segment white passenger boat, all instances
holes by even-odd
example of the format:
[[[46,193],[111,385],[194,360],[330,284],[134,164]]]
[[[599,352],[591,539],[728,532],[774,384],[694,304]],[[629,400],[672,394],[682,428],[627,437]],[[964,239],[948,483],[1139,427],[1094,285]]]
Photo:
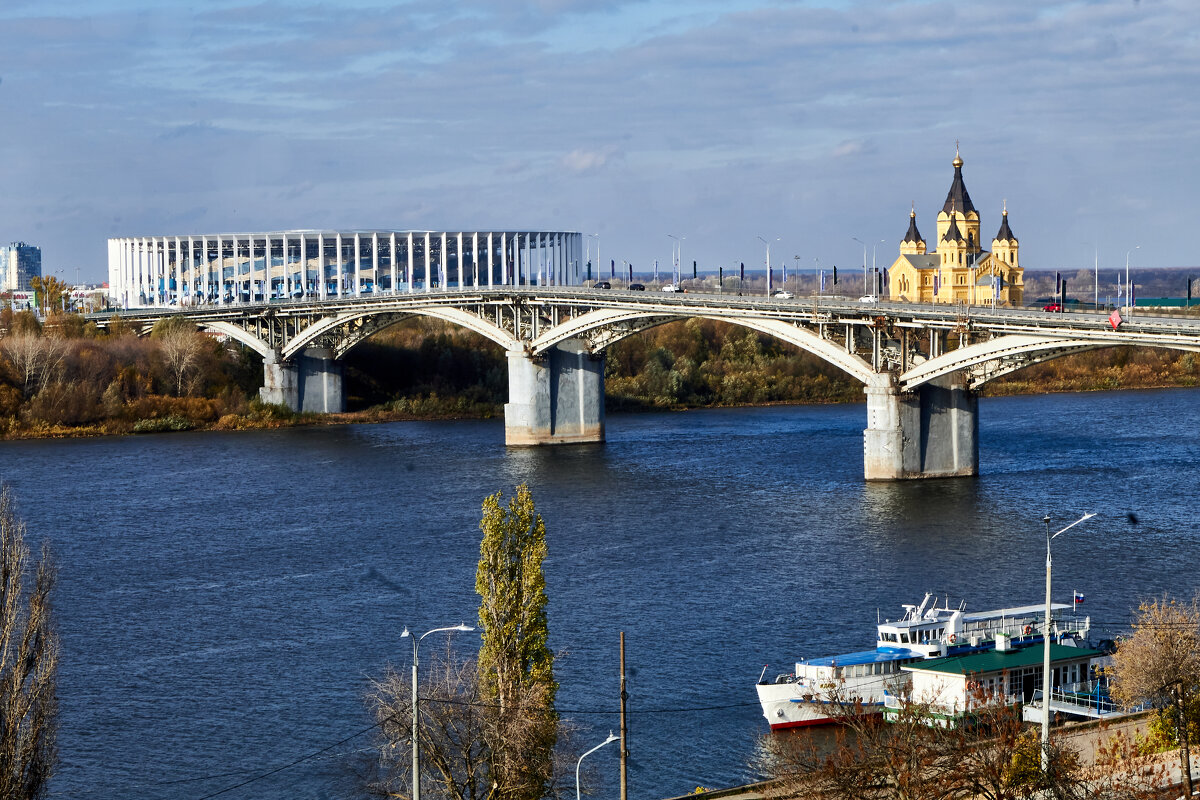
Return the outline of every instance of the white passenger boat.
[[[756,689],[763,712],[772,730],[831,723],[848,713],[881,713],[886,693],[899,694],[909,677],[900,668],[918,660],[977,652],[994,648],[999,637],[1006,637],[1005,646],[1020,646],[1041,642],[1044,604],[977,612],[937,605],[937,598],[928,593],[920,605],[904,605],[905,612],[901,620],[878,623],[876,649],[798,661],[794,672],[767,679],[765,667]],[[1052,640],[1069,646],[1087,637],[1091,619],[1075,616],[1073,604],[1051,604]]]

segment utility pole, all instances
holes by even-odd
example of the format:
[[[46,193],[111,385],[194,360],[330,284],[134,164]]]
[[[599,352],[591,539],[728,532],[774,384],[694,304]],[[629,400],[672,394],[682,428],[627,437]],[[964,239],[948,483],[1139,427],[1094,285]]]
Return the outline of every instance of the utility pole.
[[[625,633],[621,630],[620,635],[620,761],[619,782],[620,788],[619,795],[621,800],[627,800],[627,762],[629,753],[627,745],[627,728],[626,709],[627,699],[625,661]]]

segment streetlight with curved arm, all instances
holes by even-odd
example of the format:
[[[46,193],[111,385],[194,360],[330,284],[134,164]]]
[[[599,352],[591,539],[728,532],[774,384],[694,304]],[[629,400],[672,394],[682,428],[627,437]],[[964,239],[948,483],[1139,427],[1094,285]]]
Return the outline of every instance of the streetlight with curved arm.
[[[1052,674],[1050,670],[1051,608],[1051,573],[1052,569],[1051,550],[1051,540],[1075,526],[1093,517],[1094,513],[1090,512],[1053,534],[1049,534],[1050,518],[1048,514],[1043,519],[1046,526],[1046,600],[1045,604],[1043,676],[1041,735],[1041,767],[1043,773],[1047,772],[1049,765],[1049,733],[1050,711],[1049,706],[1052,689]]]
[[[1127,251],[1126,258],[1126,287],[1127,317],[1132,318],[1133,314],[1133,301],[1129,270],[1130,255],[1135,250],[1140,249],[1140,244]]]
[[[608,738],[600,744],[581,755],[577,762],[576,775],[576,792],[577,800],[581,800],[580,779],[580,770],[583,759],[587,756],[612,742],[621,739],[610,731]]]
[[[420,800],[420,794],[418,706],[418,649],[420,641],[430,634],[441,632],[469,632],[476,629],[461,622],[458,626],[441,627],[433,629],[418,637],[405,627],[401,634],[401,638],[411,638],[413,642],[412,685],[412,759],[413,785],[412,800]]]
[[[766,263],[767,267],[766,280],[766,293],[769,298],[771,294],[771,271],[770,250],[772,241],[780,241],[780,237],[777,237],[773,240],[769,240],[761,236],[756,237],[766,245]]]

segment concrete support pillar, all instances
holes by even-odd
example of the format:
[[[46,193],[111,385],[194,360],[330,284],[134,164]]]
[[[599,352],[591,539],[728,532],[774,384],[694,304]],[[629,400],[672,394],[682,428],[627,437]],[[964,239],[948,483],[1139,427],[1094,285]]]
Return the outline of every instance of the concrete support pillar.
[[[585,344],[577,340],[568,340],[547,351],[542,358],[533,358],[521,351],[510,351],[508,355],[510,400],[505,406],[506,444],[512,446],[604,442],[604,357],[590,354]]]
[[[266,402],[286,405],[294,411],[326,413],[340,413],[345,411],[342,364],[328,348],[308,348],[290,361],[280,361],[276,355],[264,359],[264,385],[260,390],[260,398]]]
[[[868,421],[864,434],[864,471],[866,480],[898,480],[920,478],[978,475],[978,400],[958,376],[949,376],[923,385],[911,393],[900,393],[891,374],[876,374],[866,388]]]

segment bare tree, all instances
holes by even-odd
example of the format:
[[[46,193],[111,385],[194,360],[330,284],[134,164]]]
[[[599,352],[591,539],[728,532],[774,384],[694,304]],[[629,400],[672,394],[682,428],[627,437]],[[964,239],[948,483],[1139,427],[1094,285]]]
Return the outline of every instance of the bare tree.
[[[50,597],[55,580],[55,572],[46,546],[35,564],[25,543],[25,525],[15,517],[10,489],[4,487],[0,492],[0,797],[25,800],[45,797],[56,758],[57,702],[56,685],[59,645],[52,623]]]
[[[185,382],[199,370],[200,358],[205,346],[205,339],[191,322],[181,318],[166,318],[156,325],[151,335],[158,343],[165,363],[175,382],[175,395],[182,396]]]
[[[1189,711],[1200,692],[1200,596],[1187,603],[1166,597],[1140,603],[1131,636],[1121,641],[1114,656],[1114,696],[1127,703],[1149,701],[1163,711],[1170,707],[1176,712],[1175,727],[1180,749],[1180,760],[1187,796],[1191,796],[1193,789],[1190,766]]]
[[[31,332],[20,332],[6,337],[0,341],[4,354],[22,383],[23,395],[28,398],[35,394],[55,375],[62,365],[67,349],[64,341],[54,336],[44,336]]]
[[[448,800],[482,800],[490,795],[488,775],[487,710],[479,691],[476,661],[457,657],[448,644],[445,652],[433,658],[420,683],[419,725],[422,759],[422,790],[432,797]],[[409,755],[411,751],[412,690],[408,675],[389,669],[385,676],[374,684],[368,700],[380,730],[380,755],[367,782],[371,793],[389,797],[411,796],[412,773]]]

